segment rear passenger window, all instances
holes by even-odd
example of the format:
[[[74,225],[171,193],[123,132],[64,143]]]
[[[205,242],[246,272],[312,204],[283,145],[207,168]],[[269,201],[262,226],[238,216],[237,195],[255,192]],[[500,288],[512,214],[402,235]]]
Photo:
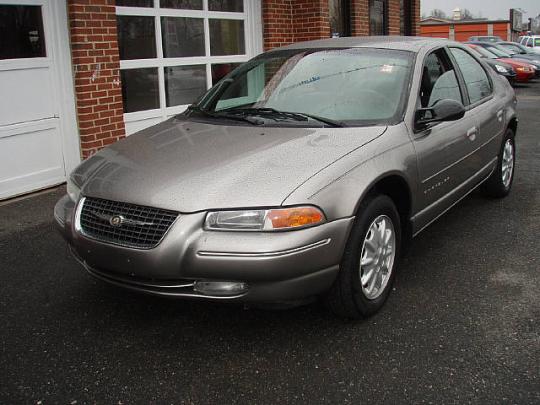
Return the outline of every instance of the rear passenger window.
[[[473,104],[489,96],[492,92],[491,83],[485,70],[477,60],[467,52],[458,48],[451,48],[451,51],[456,60],[458,66],[462,73],[466,86],[469,95],[470,103]]]
[[[438,101],[444,99],[451,99],[463,103],[462,97],[457,79],[453,67],[449,61],[446,54],[443,50],[439,50],[430,54],[425,61],[422,76],[420,95],[421,106],[425,108],[433,106]]]

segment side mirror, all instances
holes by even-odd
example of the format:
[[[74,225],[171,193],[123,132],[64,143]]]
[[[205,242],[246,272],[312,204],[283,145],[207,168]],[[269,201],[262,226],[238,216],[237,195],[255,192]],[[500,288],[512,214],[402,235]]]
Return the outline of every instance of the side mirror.
[[[460,120],[465,114],[466,110],[462,103],[451,99],[443,99],[437,101],[434,105],[428,108],[422,108],[417,110],[415,114],[415,125],[417,129],[421,129],[429,124],[439,122]]]

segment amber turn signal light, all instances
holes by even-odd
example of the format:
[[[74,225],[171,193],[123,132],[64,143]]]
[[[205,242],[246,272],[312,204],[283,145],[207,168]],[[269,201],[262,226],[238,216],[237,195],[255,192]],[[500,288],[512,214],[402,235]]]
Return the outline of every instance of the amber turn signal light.
[[[292,208],[276,209],[269,210],[265,220],[271,222],[271,228],[274,229],[293,228],[302,227],[313,225],[323,222],[325,219],[323,213],[318,209],[314,207],[290,207]]]

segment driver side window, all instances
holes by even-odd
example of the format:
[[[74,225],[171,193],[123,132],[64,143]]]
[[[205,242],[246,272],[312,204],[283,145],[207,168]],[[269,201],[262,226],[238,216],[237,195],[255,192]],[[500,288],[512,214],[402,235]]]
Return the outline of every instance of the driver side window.
[[[463,99],[454,69],[443,49],[440,49],[429,54],[425,60],[422,75],[420,94],[420,102],[422,108],[427,108],[432,106],[438,101],[444,99],[451,99],[463,103]]]

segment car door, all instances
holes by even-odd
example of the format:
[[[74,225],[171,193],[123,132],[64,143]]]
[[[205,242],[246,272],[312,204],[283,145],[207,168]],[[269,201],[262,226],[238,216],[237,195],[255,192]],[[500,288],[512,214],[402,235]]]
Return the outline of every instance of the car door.
[[[503,95],[494,91],[494,86],[489,72],[486,67],[465,49],[456,47],[449,48],[457,70],[461,77],[464,85],[464,91],[467,95],[469,103],[468,108],[474,115],[476,123],[474,128],[469,129],[465,137],[460,140],[463,144],[467,144],[470,151],[468,156],[464,157],[467,167],[467,178],[462,178],[462,181],[471,181],[472,187],[477,182],[483,179],[485,172],[491,170],[498,154],[505,121]]]
[[[472,175],[473,166],[464,167],[469,162],[463,162],[463,157],[469,155],[474,149],[473,145],[468,142],[463,142],[470,130],[476,127],[476,117],[472,111],[467,111],[464,117],[458,120],[437,123],[426,128],[416,128],[413,132],[413,143],[417,156],[417,164],[420,182],[419,189],[419,204],[420,210],[413,218],[414,232],[417,233],[440,215],[454,203],[459,197],[455,195],[454,191],[463,181],[467,177]],[[456,72],[449,56],[444,48],[439,48],[426,55],[423,62],[421,80],[417,103],[417,108],[427,108],[432,106],[441,99],[451,99],[467,105],[466,95],[460,86]]]

